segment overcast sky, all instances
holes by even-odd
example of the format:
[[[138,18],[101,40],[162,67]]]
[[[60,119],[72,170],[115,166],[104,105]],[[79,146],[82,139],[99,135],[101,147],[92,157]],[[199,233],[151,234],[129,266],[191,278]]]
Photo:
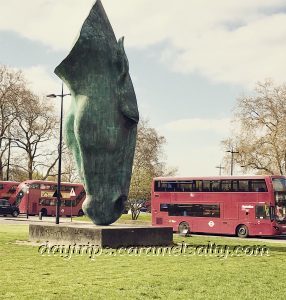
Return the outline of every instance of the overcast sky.
[[[101,0],[117,37],[125,36],[125,49],[129,58],[130,70],[136,93],[141,116],[150,120],[150,124],[166,137],[167,143],[165,150],[168,164],[179,168],[178,176],[194,176],[215,175],[219,172],[215,167],[221,163],[224,154],[219,142],[230,134],[230,119],[237,96],[252,92],[256,81],[273,78],[276,83],[285,82],[286,74],[286,0],[176,0]],[[66,57],[78,34],[82,24],[95,0],[0,0],[0,63],[23,70],[35,92],[42,94],[60,92],[60,81],[53,73],[54,68]]]

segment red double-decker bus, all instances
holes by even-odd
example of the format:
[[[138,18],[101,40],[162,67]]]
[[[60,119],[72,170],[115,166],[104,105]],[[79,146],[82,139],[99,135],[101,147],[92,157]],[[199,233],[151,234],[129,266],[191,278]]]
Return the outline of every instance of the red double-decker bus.
[[[37,215],[40,211],[43,216],[56,216],[56,206],[57,198],[54,196],[57,189],[57,182],[34,180],[28,180],[21,183],[18,187],[16,193],[16,199],[15,204],[19,207],[20,213],[24,213],[30,215]],[[60,216],[81,216],[84,214],[82,208],[82,204],[85,198],[86,194],[85,190],[82,184],[76,183],[64,183],[64,181],[61,185],[61,201]],[[72,194],[75,196],[71,196],[71,191],[73,190]]]
[[[282,234],[286,234],[286,177],[282,176],[251,176],[247,177],[243,176],[238,177],[233,176],[229,177],[163,178],[154,178],[152,185],[151,197],[152,205],[152,224],[155,226],[172,226],[174,231],[181,233],[189,232],[219,234],[225,234],[236,235],[240,237],[255,236],[270,236]]]
[[[14,204],[15,200],[15,193],[17,188],[20,183],[19,182],[11,181],[0,181],[0,199],[6,199],[8,200],[10,204]]]

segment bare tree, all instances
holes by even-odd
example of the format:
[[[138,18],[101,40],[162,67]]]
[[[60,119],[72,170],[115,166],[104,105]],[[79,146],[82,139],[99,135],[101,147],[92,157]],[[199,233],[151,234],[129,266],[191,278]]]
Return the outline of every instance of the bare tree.
[[[3,169],[6,165],[6,153],[8,149],[9,139],[11,138],[9,130],[16,117],[19,106],[24,89],[25,85],[25,81],[21,72],[12,70],[7,68],[6,66],[0,65],[0,179],[3,179]]]
[[[281,85],[275,86],[271,80],[266,80],[265,82],[256,84],[255,95],[240,97],[237,102],[233,123],[236,129],[232,136],[222,142],[224,148],[229,150],[231,147],[240,152],[234,156],[235,163],[243,167],[243,172],[254,171],[258,174],[286,174],[286,85]],[[230,159],[225,156],[225,161]]]
[[[26,89],[22,95],[20,108],[15,119],[15,125],[11,132],[14,142],[20,150],[21,149],[26,155],[26,166],[20,159],[16,165],[16,167],[26,171],[29,179],[33,179],[33,173],[36,178],[46,179],[49,175],[49,174],[56,164],[58,157],[56,133],[58,132],[58,123],[54,113],[54,107],[50,102],[48,104],[30,91]]]
[[[66,143],[63,143],[62,154],[62,161],[61,176],[61,180],[64,182],[81,182],[81,180],[78,174],[78,171],[72,154],[65,144]],[[58,175],[58,166],[55,166],[51,171],[48,178],[50,180],[56,180],[56,179]]]
[[[159,135],[155,129],[150,127],[147,121],[144,120],[139,122],[136,147],[133,168],[132,176],[128,200],[128,205],[131,210],[133,220],[139,218],[140,210],[146,201],[150,201],[151,195],[151,182],[154,177],[168,175],[170,176],[176,173],[176,169],[171,170],[167,170],[164,158],[163,147],[166,142],[165,138]]]
[[[62,163],[63,161],[62,168],[63,172],[62,173],[62,180],[68,182],[80,182],[81,180],[79,175],[77,169],[72,153],[66,148],[63,152],[63,158]]]

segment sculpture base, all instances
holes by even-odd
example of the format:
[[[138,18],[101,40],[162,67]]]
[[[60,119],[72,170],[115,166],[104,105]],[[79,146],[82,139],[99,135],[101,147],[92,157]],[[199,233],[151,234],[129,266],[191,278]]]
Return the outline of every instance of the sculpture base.
[[[60,244],[90,244],[102,247],[108,247],[113,248],[135,246],[165,246],[173,244],[173,231],[171,227],[133,226],[112,225],[110,226],[98,226],[90,225],[86,226],[74,225],[47,225],[29,224],[29,240],[35,242],[44,242]]]

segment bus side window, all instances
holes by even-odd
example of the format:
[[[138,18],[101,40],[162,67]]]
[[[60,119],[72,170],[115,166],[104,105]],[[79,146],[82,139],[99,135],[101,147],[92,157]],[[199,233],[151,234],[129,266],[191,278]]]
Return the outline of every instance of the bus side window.
[[[208,217],[219,218],[220,216],[220,205],[202,205],[203,213],[202,217]]]
[[[239,191],[238,182],[237,180],[232,180],[232,191],[234,192],[238,192]]]
[[[64,191],[68,191],[68,187],[64,185],[61,185],[61,190]]]
[[[169,182],[171,183],[167,183],[167,191],[172,192],[176,191],[177,187],[177,183],[172,182],[174,183]]]
[[[189,182],[177,183],[177,187],[176,191],[181,192],[192,192],[193,188],[192,187],[192,183],[191,181]]]
[[[207,192],[211,191],[211,182],[208,180],[204,180],[203,183],[203,192]]]
[[[216,181],[211,181],[211,191],[214,192],[220,192],[221,190],[220,184],[220,180],[214,180]]]
[[[40,189],[40,184],[36,183],[31,183],[30,185],[29,183],[29,188],[32,189]]]
[[[18,186],[11,186],[11,187],[8,192],[13,193],[16,191],[17,187]]]
[[[160,181],[155,181],[155,191],[157,192],[166,191],[168,186],[167,183]]]
[[[168,185],[167,183],[163,182],[161,182],[161,187],[160,191],[167,191]]]
[[[56,204],[56,199],[50,199],[49,202],[50,207],[51,206],[55,206]],[[64,202],[64,201],[63,200],[63,202]]]
[[[160,211],[164,212],[168,212],[169,208],[169,206],[170,206],[172,205],[164,204],[160,204]]]
[[[183,204],[179,205],[175,204],[161,204],[160,207],[160,211],[168,212],[169,217],[170,216],[183,216],[200,217],[204,217],[219,218],[220,216],[220,206],[216,204],[211,205],[207,204]]]
[[[251,191],[256,192],[267,192],[267,187],[265,181],[266,180],[253,180],[249,181],[251,182]]]
[[[202,180],[195,180],[193,184],[194,190],[196,192],[202,192],[203,190],[202,184]]]
[[[269,219],[270,217],[270,213],[269,206],[265,205],[256,205],[256,219]]]
[[[238,180],[238,188],[239,186],[238,191],[241,192],[248,192],[250,191],[249,186],[249,181],[247,180]]]
[[[221,191],[224,192],[230,192],[232,190],[231,185],[231,180],[222,180],[221,185]]]

